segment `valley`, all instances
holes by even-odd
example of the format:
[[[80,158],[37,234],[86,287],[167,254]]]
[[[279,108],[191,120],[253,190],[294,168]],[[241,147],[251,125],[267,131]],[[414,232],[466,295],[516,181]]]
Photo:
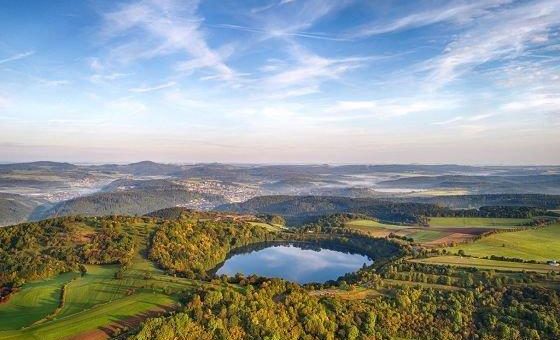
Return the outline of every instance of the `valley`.
[[[0,326],[0,339],[103,339],[120,336],[138,340],[161,328],[173,335],[190,328],[205,338],[260,336],[298,337],[303,335],[340,334],[356,328],[358,334],[407,338],[430,337],[441,331],[448,338],[473,334],[498,334],[503,327],[536,334],[543,338],[554,338],[560,329],[548,328],[524,320],[522,330],[517,323],[521,321],[498,299],[484,315],[507,313],[509,319],[498,319],[499,328],[489,327],[482,320],[476,300],[468,302],[468,296],[474,294],[484,299],[496,294],[495,287],[506,287],[508,294],[521,294],[529,289],[534,296],[531,301],[517,298],[523,308],[538,308],[541,313],[557,313],[560,304],[544,305],[548,295],[560,291],[560,270],[546,262],[560,257],[556,243],[559,224],[551,214],[545,222],[536,217],[428,217],[428,226],[381,222],[373,215],[346,213],[327,214],[314,222],[291,228],[269,222],[282,223],[280,216],[194,211],[179,207],[161,210],[142,217],[64,217],[0,229],[2,285],[12,290],[0,304],[0,318],[12,320]],[[307,284],[302,285],[275,278],[274,271],[260,274],[271,278],[228,272],[228,276],[214,273],[213,269],[240,249],[270,249],[271,242],[304,242],[312,253],[319,251],[325,242],[357,252],[373,259],[336,278],[326,280],[319,274]],[[295,301],[321,314],[317,322],[327,328],[311,329],[304,320],[286,312]],[[452,321],[445,312],[435,319],[426,311],[439,308],[432,299],[448,307],[450,299],[463,301],[459,310],[461,321]],[[457,230],[465,233],[470,230],[475,237],[458,240],[456,245],[445,248],[440,240]],[[345,311],[359,318],[342,326],[331,323]],[[276,314],[285,326],[275,323],[251,324],[255,317],[271,320],[268,313]],[[39,256],[43,259],[34,266],[20,265],[19,256]],[[422,329],[402,322],[411,317],[422,319]],[[261,304],[259,315],[253,315],[249,306],[255,302]],[[499,214],[520,215],[519,209],[513,208]],[[35,243],[19,244],[21,237],[36,239]],[[387,313],[398,313],[406,319],[390,319]],[[203,318],[198,315],[204,306],[211,314]],[[256,262],[270,261],[274,261],[267,255]],[[223,326],[211,326],[220,319]],[[338,307],[334,310],[327,309],[332,303]],[[273,308],[266,299],[277,302]],[[500,242],[506,246],[490,246]]]

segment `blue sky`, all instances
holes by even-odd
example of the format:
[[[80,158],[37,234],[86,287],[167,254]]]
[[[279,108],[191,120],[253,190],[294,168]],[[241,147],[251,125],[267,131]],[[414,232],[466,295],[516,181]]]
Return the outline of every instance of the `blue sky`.
[[[0,20],[0,161],[54,160],[92,162],[124,162],[148,159],[167,162],[383,163],[560,164],[560,3],[556,0],[407,1],[335,0],[205,1],[28,1],[1,1]]]

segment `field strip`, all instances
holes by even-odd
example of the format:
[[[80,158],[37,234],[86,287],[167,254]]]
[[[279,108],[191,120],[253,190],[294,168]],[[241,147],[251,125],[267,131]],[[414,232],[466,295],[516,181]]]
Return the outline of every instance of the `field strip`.
[[[448,265],[460,267],[473,267],[490,270],[517,271],[529,271],[542,272],[544,273],[552,271],[560,272],[560,267],[556,267],[545,264],[539,264],[491,260],[471,257],[451,256],[437,256],[435,257],[431,257],[419,259],[409,259],[410,262],[439,265]]]

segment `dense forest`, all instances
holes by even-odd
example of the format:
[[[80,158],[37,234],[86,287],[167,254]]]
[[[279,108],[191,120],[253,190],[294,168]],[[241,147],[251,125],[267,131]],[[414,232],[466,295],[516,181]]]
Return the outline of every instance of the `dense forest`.
[[[518,206],[533,207],[543,209],[556,209],[560,208],[560,195],[530,194],[486,194],[484,195],[455,195],[435,196],[413,197],[394,197],[390,199],[399,203],[400,201],[434,204],[457,209],[476,208],[484,206]]]
[[[285,218],[288,224],[295,225],[315,222],[327,214],[346,213],[360,214],[388,222],[402,224],[427,224],[427,217],[494,217],[527,218],[549,214],[546,210],[534,207],[504,206],[487,206],[476,209],[453,209],[433,204],[406,202],[394,202],[370,198],[358,198],[315,196],[261,196],[249,200],[243,203],[225,205],[218,207],[218,210],[252,214],[261,213],[281,215]]]
[[[426,257],[430,251],[401,240],[390,238],[376,238],[340,227],[350,220],[365,217],[355,213],[339,213],[319,218],[316,223],[303,228],[289,230],[265,228],[262,222],[283,222],[278,216],[266,215],[256,216],[199,212],[181,208],[159,210],[143,217],[65,217],[8,227],[0,229],[0,286],[6,291],[30,281],[54,276],[67,271],[85,271],[83,264],[119,264],[126,268],[136,255],[139,241],[146,247],[148,257],[168,274],[200,280],[175,292],[183,303],[168,315],[149,319],[141,327],[126,330],[131,339],[390,339],[557,339],[560,335],[560,297],[557,291],[540,282],[554,285],[557,281],[553,273],[543,274],[519,272],[512,273],[415,263],[405,260],[412,257]],[[333,281],[304,285],[253,276],[216,277],[211,270],[237,250],[285,241],[304,242],[310,250],[327,245],[333,249],[346,249],[368,255],[374,260],[373,264]],[[490,214],[503,214],[502,209],[478,210]],[[506,210],[507,213],[531,213],[530,209]],[[169,277],[171,284],[185,279]],[[352,295],[363,291],[367,295]]]
[[[0,228],[0,286],[19,286],[27,281],[45,278],[64,272],[79,270],[79,264],[88,263],[96,264],[123,263],[129,261],[133,251],[134,245],[132,237],[123,230],[118,220],[104,219],[85,219],[68,217],[21,224],[16,226]]]
[[[209,201],[218,203],[224,202],[222,197],[194,192],[188,190],[184,188],[172,187],[163,189],[145,188],[134,189],[112,192],[102,192],[61,202],[35,218],[42,218],[73,215],[92,216],[104,216],[116,214],[132,216],[145,214],[159,209],[186,204],[195,199],[205,199]]]
[[[45,202],[44,200],[31,198],[27,196],[13,194],[3,193],[0,192],[0,226],[16,224],[27,221],[28,219],[36,208]]]
[[[207,278],[207,271],[216,266],[225,259],[230,250],[256,242],[265,242],[274,238],[274,234],[261,226],[230,220],[215,221],[200,219],[187,218],[179,221],[164,221],[157,229],[152,237],[149,255],[148,257],[172,274],[178,273],[189,278]]]
[[[395,291],[391,297],[379,296],[363,300],[344,300],[333,297],[312,295],[298,285],[278,280],[240,280],[241,290],[226,285],[219,289],[205,287],[194,293],[185,295],[185,307],[181,312],[167,318],[150,319],[132,339],[142,340],[151,339],[351,339],[389,339],[393,338],[426,339],[551,339],[560,337],[560,299],[556,293],[538,288],[498,288],[466,291],[462,290],[446,291],[404,287]]]

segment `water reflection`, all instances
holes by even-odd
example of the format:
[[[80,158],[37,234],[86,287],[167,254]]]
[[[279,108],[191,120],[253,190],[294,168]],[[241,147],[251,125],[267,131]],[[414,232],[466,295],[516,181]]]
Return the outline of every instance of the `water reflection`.
[[[358,270],[365,264],[369,265],[373,261],[368,257],[363,255],[350,253],[321,247],[299,244],[268,246],[263,249],[235,255],[230,258],[217,270],[216,274],[232,276],[237,273],[241,273],[247,276],[253,274],[268,277],[277,277],[299,283],[322,282],[336,279],[344,274]]]

